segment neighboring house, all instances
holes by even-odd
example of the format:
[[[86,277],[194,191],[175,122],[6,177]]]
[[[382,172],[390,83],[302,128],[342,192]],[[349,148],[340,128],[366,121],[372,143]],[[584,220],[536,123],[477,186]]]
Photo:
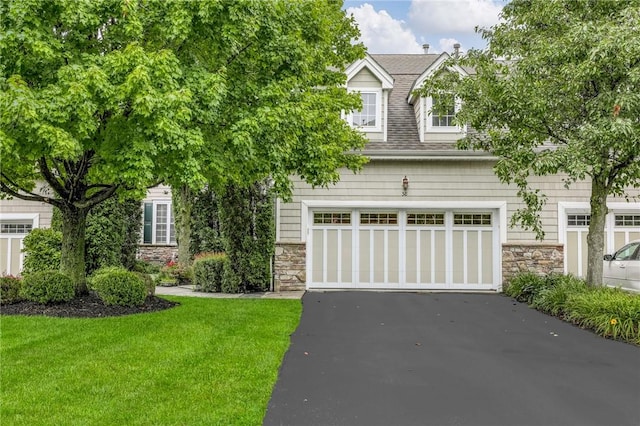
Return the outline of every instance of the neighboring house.
[[[276,207],[276,229],[275,288],[279,290],[302,289],[378,289],[501,290],[503,282],[519,271],[564,272],[582,276],[586,274],[586,262],[590,182],[578,182],[566,190],[560,177],[532,178],[532,182],[549,197],[541,216],[546,239],[542,242],[536,241],[533,233],[507,227],[513,212],[522,206],[515,187],[500,183],[492,169],[497,159],[486,153],[456,150],[454,142],[473,130],[453,125],[452,120],[457,106],[454,100],[423,98],[411,93],[442,65],[449,55],[424,54],[420,55],[369,55],[347,68],[347,88],[362,93],[363,110],[346,114],[344,118],[364,132],[370,141],[363,151],[371,160],[358,175],[343,170],[340,182],[328,188],[314,188],[296,179],[292,202],[278,201]],[[0,273],[18,273],[22,264],[20,251],[22,238],[30,228],[50,226],[51,210],[45,205],[14,200],[0,202]],[[170,192],[165,186],[151,189],[143,202],[144,218],[140,255],[144,258],[164,262],[176,252]],[[611,252],[633,239],[640,239],[640,202],[610,198],[606,230],[606,251]],[[442,114],[431,114],[436,102],[451,102],[436,110]],[[468,70],[454,67],[451,71],[467,75]],[[640,197],[640,189],[630,189],[631,196]]]
[[[488,153],[456,150],[454,142],[472,130],[452,124],[457,106],[455,100],[418,97],[412,93],[445,62],[449,55],[425,54],[419,55],[391,54],[369,55],[347,68],[347,88],[362,93],[363,110],[347,114],[346,119],[364,132],[370,141],[363,153],[372,159],[358,175],[344,170],[339,183],[329,188],[314,189],[297,179],[291,203],[277,203],[275,278],[276,289],[380,289],[501,290],[503,282],[519,271],[565,272],[584,277],[586,270],[590,182],[578,182],[566,190],[560,177],[535,177],[530,180],[549,197],[541,215],[546,239],[542,242],[536,241],[533,233],[507,227],[511,216],[522,205],[515,187],[501,183],[491,170],[497,160]],[[606,250],[611,252],[630,240],[640,238],[640,203],[610,197],[606,231]],[[468,70],[452,67],[449,71],[467,75]],[[630,189],[630,195],[640,196],[640,189]],[[436,103],[449,101],[438,108],[432,113]]]

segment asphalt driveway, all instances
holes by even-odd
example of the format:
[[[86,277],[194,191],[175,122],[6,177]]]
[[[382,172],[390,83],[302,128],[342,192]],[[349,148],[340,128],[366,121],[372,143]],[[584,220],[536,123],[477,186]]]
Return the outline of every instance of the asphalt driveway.
[[[628,344],[607,340],[529,308],[505,296],[492,294],[337,292],[304,294],[301,323],[293,335],[268,407],[264,425],[510,425],[619,425],[640,425],[640,348]]]

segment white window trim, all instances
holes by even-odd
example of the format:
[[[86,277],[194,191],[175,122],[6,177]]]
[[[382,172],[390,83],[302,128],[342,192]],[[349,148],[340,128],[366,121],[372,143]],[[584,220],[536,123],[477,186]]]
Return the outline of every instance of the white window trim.
[[[152,200],[153,207],[152,218],[152,241],[151,245],[177,245],[177,242],[171,242],[170,226],[173,220],[172,201],[170,200]],[[168,205],[167,212],[166,237],[165,241],[158,241],[157,236],[157,209],[158,205]]]
[[[360,88],[353,88],[349,89],[350,92],[367,93],[372,93],[376,94],[376,126],[354,126],[352,122],[353,112],[351,111],[345,114],[346,119],[349,125],[362,131],[363,132],[378,132],[382,131],[382,112],[383,96],[383,92],[381,88],[371,88],[364,87]],[[385,115],[385,122],[386,120],[386,113]]]
[[[432,117],[433,102],[433,98],[430,96],[425,98],[426,127],[426,133],[465,133],[467,129],[467,125],[461,126],[458,125],[454,126],[433,126]],[[455,112],[457,113],[461,108],[461,101],[458,97],[455,100]]]

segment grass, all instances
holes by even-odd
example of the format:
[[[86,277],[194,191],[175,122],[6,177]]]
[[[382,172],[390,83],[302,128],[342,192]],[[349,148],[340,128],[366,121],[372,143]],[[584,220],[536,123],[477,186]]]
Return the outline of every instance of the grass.
[[[163,312],[98,319],[71,319],[40,317],[2,316],[0,320],[0,378],[0,424],[13,425],[258,425],[262,422],[279,367],[301,313],[301,303],[297,300],[167,298],[182,303],[177,307]]]

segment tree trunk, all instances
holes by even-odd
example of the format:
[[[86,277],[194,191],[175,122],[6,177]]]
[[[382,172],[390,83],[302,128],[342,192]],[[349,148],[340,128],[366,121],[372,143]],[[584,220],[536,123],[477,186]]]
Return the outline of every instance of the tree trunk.
[[[592,187],[590,201],[591,215],[588,235],[587,240],[588,247],[587,272],[586,280],[589,285],[598,285],[602,284],[603,265],[604,245],[605,245],[604,236],[606,217],[608,210],[606,203],[607,195],[606,187],[598,178],[594,177],[592,181]]]
[[[66,205],[60,209],[62,216],[62,239],[61,262],[60,271],[72,279],[76,286],[76,294],[83,294],[88,291],[86,282],[85,263],[85,241],[86,219],[88,213],[88,209],[81,209],[71,205]]]
[[[187,265],[191,264],[191,255],[190,251],[191,237],[191,215],[194,202],[194,194],[188,186],[184,185],[179,188],[172,188],[173,202],[173,210],[175,215],[176,237],[178,245],[178,262]]]

